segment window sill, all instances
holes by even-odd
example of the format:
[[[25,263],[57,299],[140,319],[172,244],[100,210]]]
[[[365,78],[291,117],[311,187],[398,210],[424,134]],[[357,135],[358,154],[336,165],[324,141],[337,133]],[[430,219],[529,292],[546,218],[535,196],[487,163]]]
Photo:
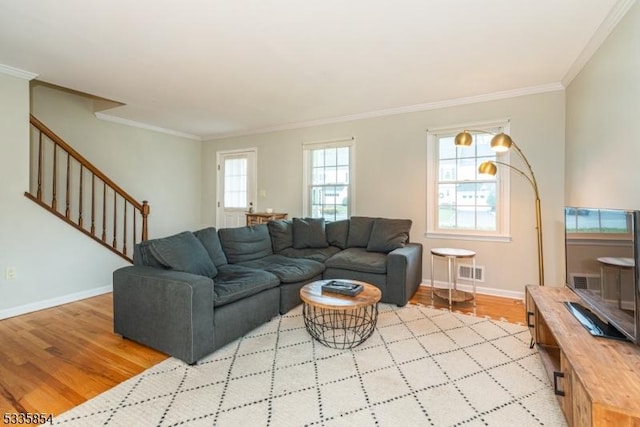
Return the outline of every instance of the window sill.
[[[506,243],[510,243],[512,240],[511,236],[491,235],[467,234],[459,233],[461,234],[431,232],[427,232],[424,234],[426,238],[434,239],[457,240],[480,241],[495,242]]]

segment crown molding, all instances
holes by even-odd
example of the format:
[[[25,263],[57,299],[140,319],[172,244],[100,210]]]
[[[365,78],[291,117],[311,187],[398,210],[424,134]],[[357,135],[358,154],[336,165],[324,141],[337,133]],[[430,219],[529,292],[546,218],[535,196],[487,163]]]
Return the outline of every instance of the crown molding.
[[[140,122],[110,115],[100,112],[95,112],[94,114],[97,119],[133,127],[144,129],[179,137],[201,142],[203,140],[200,136],[164,128]]]
[[[504,91],[469,97],[405,106],[368,112],[323,119],[292,123],[244,131],[202,137],[203,141],[211,140],[215,140],[281,131],[311,127],[387,116],[453,107],[523,96],[564,90],[565,86],[558,82],[549,84],[528,87]]]
[[[563,85],[567,87],[579,73],[608,37],[629,10],[634,4],[636,0],[618,0],[598,28],[582,51],[571,66],[562,80]]]
[[[38,74],[37,74],[16,68],[2,64],[0,64],[0,73],[19,78],[27,80],[32,80],[38,77]]]

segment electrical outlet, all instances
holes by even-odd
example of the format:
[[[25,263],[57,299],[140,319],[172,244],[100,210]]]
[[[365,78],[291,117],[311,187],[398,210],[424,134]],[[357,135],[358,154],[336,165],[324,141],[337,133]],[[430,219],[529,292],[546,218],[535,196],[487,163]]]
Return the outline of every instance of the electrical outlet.
[[[16,268],[14,267],[7,267],[5,270],[5,279],[8,280],[12,280],[16,278]]]

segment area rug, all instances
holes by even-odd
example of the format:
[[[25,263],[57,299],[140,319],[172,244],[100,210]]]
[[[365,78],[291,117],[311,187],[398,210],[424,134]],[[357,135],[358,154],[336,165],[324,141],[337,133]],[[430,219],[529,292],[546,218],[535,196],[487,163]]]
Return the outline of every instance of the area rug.
[[[271,321],[214,353],[193,367],[171,358],[54,419],[55,424],[74,426],[327,426],[532,426],[565,426],[565,421],[535,349],[529,349],[529,332],[524,326],[419,306],[410,305],[402,308],[381,304],[376,332],[364,343],[351,350],[332,350],[311,339],[305,330],[300,307]]]

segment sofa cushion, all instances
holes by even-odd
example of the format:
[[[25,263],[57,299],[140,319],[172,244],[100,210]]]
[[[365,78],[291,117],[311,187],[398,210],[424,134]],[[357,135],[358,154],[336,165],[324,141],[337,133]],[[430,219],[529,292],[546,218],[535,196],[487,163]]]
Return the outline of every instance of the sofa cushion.
[[[325,226],[325,229],[328,243],[332,246],[335,246],[341,249],[347,249],[347,241],[349,230],[349,220],[341,220],[339,221],[328,222]]]
[[[243,262],[241,265],[245,267],[260,269],[272,273],[278,277],[282,283],[293,283],[308,280],[322,274],[325,268],[324,264],[313,260],[300,258],[291,258],[281,255],[271,255],[258,260]]]
[[[266,223],[249,227],[225,228],[218,231],[223,250],[229,263],[233,264],[262,258],[273,254],[271,241]]]
[[[325,234],[325,223],[324,218],[293,218],[293,247],[297,249],[310,248],[325,248],[329,246]]]
[[[325,264],[327,268],[334,268],[371,273],[386,274],[386,267],[387,255],[379,252],[369,252],[364,248],[349,248],[339,252],[327,260]]]
[[[218,275],[214,278],[214,307],[221,306],[247,297],[258,293],[267,289],[273,288],[278,286],[280,282],[276,276],[266,271],[253,269],[237,265],[226,264],[221,266],[218,271]]]
[[[399,248],[404,247],[409,238],[409,233],[412,223],[410,219],[395,219],[377,218],[374,222],[367,247],[367,251],[380,252],[387,253]]]
[[[158,268],[162,268],[166,269],[167,267],[160,263],[153,255],[150,250],[149,245],[150,240],[146,240],[139,243],[134,246],[133,262],[135,266],[136,265],[148,266]]]
[[[217,232],[215,227],[209,227],[194,232],[195,237],[200,241],[207,251],[210,257],[216,266],[217,267],[228,263],[220,242]]]
[[[173,270],[181,271],[213,278],[217,273],[216,267],[202,244],[193,233],[187,231],[168,237],[152,240],[147,242],[148,248],[150,252],[157,261],[164,266]]]
[[[272,247],[275,254],[293,246],[293,225],[291,220],[272,220],[267,223],[269,233],[271,238]]]
[[[309,248],[301,249],[289,248],[285,249],[278,254],[294,258],[302,258],[309,259],[320,262],[325,262],[328,258],[332,256],[336,253],[340,251],[340,248],[333,246],[329,246],[325,248]]]
[[[375,218],[371,217],[359,217],[355,216],[350,218],[349,230],[348,234],[347,245],[348,248],[357,247],[366,248],[370,237]]]

